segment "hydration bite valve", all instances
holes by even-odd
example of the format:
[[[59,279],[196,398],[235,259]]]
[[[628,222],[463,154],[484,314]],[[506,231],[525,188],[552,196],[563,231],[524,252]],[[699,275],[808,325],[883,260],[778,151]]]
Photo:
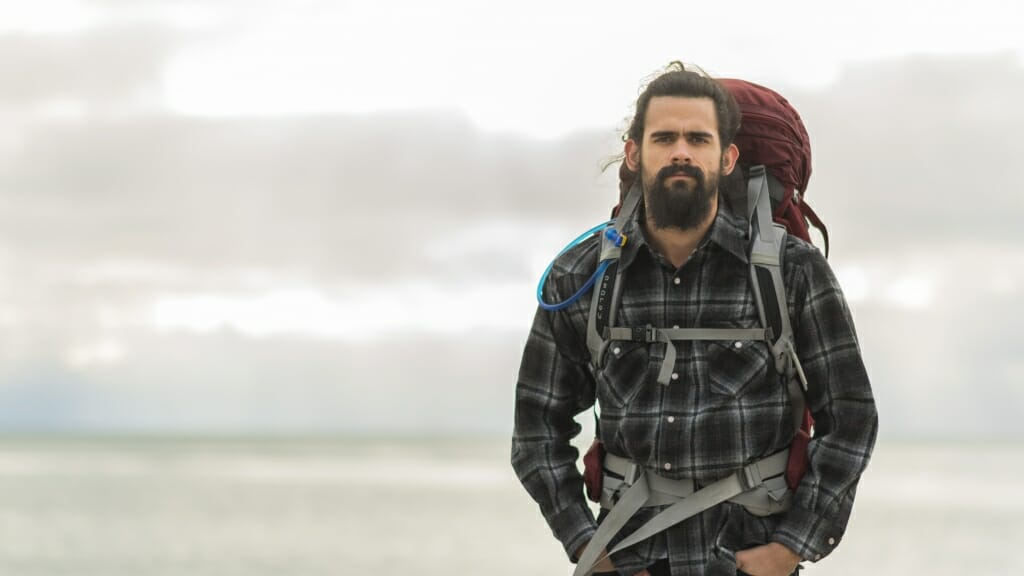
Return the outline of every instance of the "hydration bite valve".
[[[622,234],[617,230],[613,227],[608,227],[604,233],[606,238],[612,242],[616,247],[622,247],[628,241],[628,237]]]

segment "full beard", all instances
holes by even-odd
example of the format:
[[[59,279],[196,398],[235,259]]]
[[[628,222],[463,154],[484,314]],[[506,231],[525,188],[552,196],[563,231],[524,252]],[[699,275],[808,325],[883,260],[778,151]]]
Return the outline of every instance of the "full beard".
[[[719,172],[713,172],[707,176],[699,167],[687,164],[672,164],[661,169],[650,182],[645,180],[645,188],[649,191],[645,196],[645,213],[650,216],[655,227],[659,229],[667,229],[690,230],[698,227],[709,218],[712,208],[712,203],[718,192]],[[694,181],[676,180],[666,186],[667,179],[677,174],[682,174],[692,177]]]

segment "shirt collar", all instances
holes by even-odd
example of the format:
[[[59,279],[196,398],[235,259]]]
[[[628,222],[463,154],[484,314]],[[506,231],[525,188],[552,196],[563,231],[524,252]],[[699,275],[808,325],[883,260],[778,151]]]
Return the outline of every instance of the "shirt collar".
[[[709,242],[717,245],[744,263],[749,263],[748,244],[748,227],[745,220],[736,216],[720,203],[718,211],[707,234],[699,244],[697,250],[703,249]],[[624,270],[631,265],[642,247],[652,250],[647,241],[639,222],[640,209],[637,209],[624,226],[622,232],[628,239],[622,250],[620,257],[620,265]]]

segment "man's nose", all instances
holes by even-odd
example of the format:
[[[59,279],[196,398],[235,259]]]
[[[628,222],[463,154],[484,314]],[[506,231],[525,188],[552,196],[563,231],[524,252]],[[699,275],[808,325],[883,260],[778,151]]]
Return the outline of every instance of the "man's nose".
[[[673,163],[683,164],[692,163],[693,160],[692,151],[688,143],[684,140],[681,140],[676,143],[671,152],[670,161]]]

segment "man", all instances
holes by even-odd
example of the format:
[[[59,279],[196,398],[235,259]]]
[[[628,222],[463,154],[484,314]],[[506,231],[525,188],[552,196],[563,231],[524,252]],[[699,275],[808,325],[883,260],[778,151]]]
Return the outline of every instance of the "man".
[[[583,556],[598,527],[585,498],[571,440],[581,429],[573,417],[599,403],[599,435],[608,453],[630,461],[647,474],[704,488],[788,447],[793,437],[792,408],[765,342],[662,342],[612,341],[602,361],[592,366],[586,337],[591,293],[560,310],[539,309],[526,344],[517,386],[512,464],[571,559]],[[839,287],[823,256],[808,244],[790,236],[786,240],[783,272],[797,354],[809,384],[805,398],[817,424],[809,449],[809,467],[793,494],[788,511],[759,517],[733,501],[718,504],[599,561],[594,573],[785,576],[794,573],[802,560],[816,561],[827,555],[842,537],[853,503],[856,485],[869,459],[877,431],[877,414],[850,315]],[[733,141],[740,123],[736,101],[717,81],[678,66],[653,80],[638,98],[635,116],[626,137],[624,163],[639,176],[643,199],[621,231],[628,239],[618,260],[624,278],[618,312],[620,326],[740,328],[761,325],[750,284],[748,223],[719,205],[719,183],[736,169],[739,153]],[[592,238],[557,257],[544,288],[545,301],[562,301],[577,293],[596,270],[601,244]],[[605,550],[656,515],[663,506],[641,508]],[[656,382],[667,344],[678,351],[668,386]]]

